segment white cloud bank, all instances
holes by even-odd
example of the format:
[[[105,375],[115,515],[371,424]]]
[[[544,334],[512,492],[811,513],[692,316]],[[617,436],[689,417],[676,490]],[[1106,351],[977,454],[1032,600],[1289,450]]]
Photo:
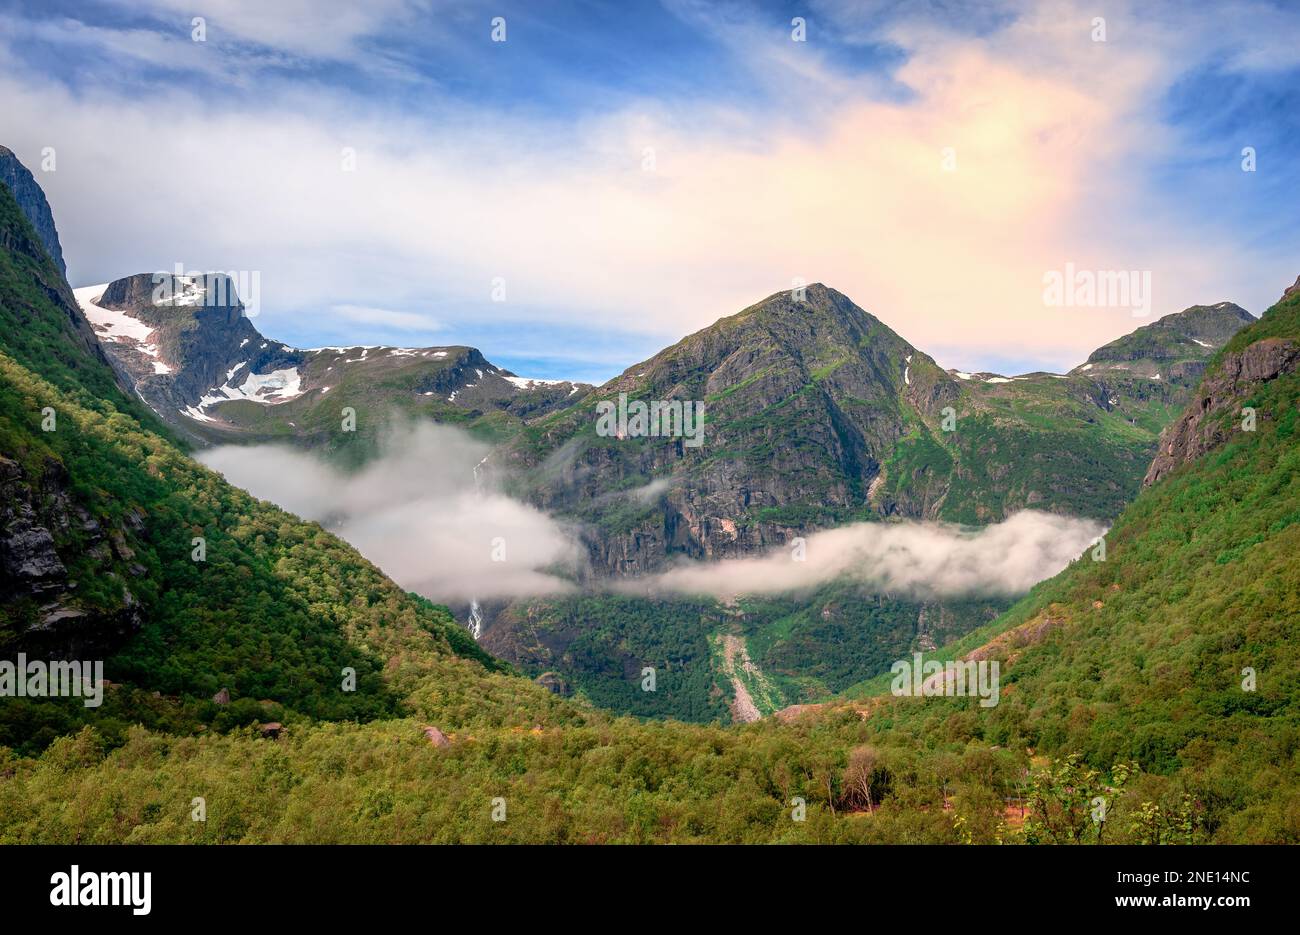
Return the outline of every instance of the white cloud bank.
[[[489,449],[455,429],[423,424],[400,435],[394,433],[385,439],[383,455],[357,473],[341,472],[314,455],[277,446],[224,446],[202,453],[198,458],[232,483],[305,518],[317,521],[349,542],[400,585],[437,601],[467,602],[472,598],[507,598],[555,593],[571,588],[569,583],[546,569],[576,565],[580,554],[574,537],[557,522],[533,508],[491,490],[477,491],[473,471]],[[493,561],[494,543],[498,538],[504,545],[504,561]]]
[[[224,446],[201,453],[200,460],[252,494],[321,524],[348,541],[403,587],[442,602],[537,596],[571,591],[575,585],[556,571],[581,577],[583,556],[576,529],[497,491],[477,487],[473,471],[490,450],[455,428],[422,425],[386,436],[382,456],[357,473],[341,472],[316,455],[277,446]],[[999,524],[978,529],[923,522],[861,523],[813,534],[806,539],[805,560],[794,561],[790,547],[760,557],[683,565],[643,579],[606,582],[611,589],[650,596],[696,594],[720,597],[801,591],[843,577],[859,580],[889,594],[927,598],[976,594],[1018,594],[1060,571],[1106,530],[1098,522],[1026,510]]]
[[[860,523],[814,534],[806,538],[804,561],[795,561],[793,547],[776,550],[760,558],[727,560],[713,564],[692,563],[637,582],[623,583],[621,589],[650,594],[671,592],[728,598],[743,594],[770,594],[803,590],[843,577],[859,580],[890,594],[925,598],[980,594],[1019,594],[1062,570],[1105,531],[1105,526],[1095,521],[1025,510],[998,524],[975,530],[948,524],[911,522],[895,523]]]

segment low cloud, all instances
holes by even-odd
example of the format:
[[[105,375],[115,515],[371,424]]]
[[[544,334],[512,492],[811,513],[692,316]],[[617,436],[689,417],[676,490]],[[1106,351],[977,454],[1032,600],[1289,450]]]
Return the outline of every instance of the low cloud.
[[[555,570],[578,567],[580,552],[573,534],[546,514],[491,489],[479,490],[474,475],[476,466],[488,456],[489,448],[453,428],[424,424],[385,438],[381,456],[356,473],[340,471],[314,455],[277,446],[223,446],[200,454],[201,461],[252,494],[322,524],[354,546],[401,586],[440,602],[467,602],[471,599],[508,598],[559,593],[573,586]]]
[[[641,487],[635,488],[629,492],[629,498],[641,503],[649,503],[655,500],[674,486],[674,481],[670,478],[658,478]]]
[[[491,450],[454,427],[421,425],[387,435],[378,458],[356,473],[341,471],[314,454],[277,446],[224,446],[200,454],[200,460],[248,492],[325,526],[352,544],[401,586],[442,602],[528,597],[570,592],[586,570],[576,529],[496,490],[486,469],[481,486],[474,473]],[[1019,594],[1060,571],[1106,531],[1099,522],[1026,510],[1001,523],[977,529],[931,522],[861,523],[808,535],[799,562],[791,545],[759,557],[684,564],[645,578],[604,582],[613,591],[656,596],[673,593],[731,598],[737,595],[800,592],[842,577],[857,580],[884,593],[924,598],[987,594]],[[627,493],[637,500],[652,499],[668,485],[661,480]]]
[[[684,565],[645,579],[620,585],[621,590],[652,594],[670,592],[728,598],[743,594],[764,594],[800,591],[843,577],[857,579],[884,592],[928,598],[974,594],[1020,594],[1063,569],[1104,532],[1106,527],[1094,521],[1025,510],[1001,523],[976,530],[948,524],[911,522],[893,523],[861,523],[813,534],[805,539],[804,559],[797,562],[793,545],[757,558]]]

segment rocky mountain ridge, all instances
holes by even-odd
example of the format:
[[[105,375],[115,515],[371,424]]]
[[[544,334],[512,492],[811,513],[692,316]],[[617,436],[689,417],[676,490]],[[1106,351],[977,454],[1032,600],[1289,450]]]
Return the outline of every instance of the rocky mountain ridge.
[[[298,437],[310,447],[326,425],[337,425],[341,406],[382,416],[385,410],[404,410],[440,421],[464,421],[499,412],[518,419],[541,415],[587,389],[584,384],[522,378],[488,362],[477,349],[459,346],[417,348],[361,346],[300,349],[265,338],[247,316],[232,281],[224,275],[188,276],[140,273],[103,285],[75,289],[78,302],[103,344],[138,393],[159,416],[201,443]]]
[[[500,444],[486,466],[537,507],[578,522],[597,575],[639,575],[682,557],[713,559],[755,554],[808,532],[853,520],[899,517],[988,524],[1026,507],[1103,518],[1113,516],[1136,491],[1165,424],[1182,405],[1210,355],[1251,316],[1232,303],[1196,307],[1158,320],[1095,351],[1070,373],[1007,376],[947,370],[840,293],[816,282],[801,294],[777,293],[684,339],[597,389],[567,382],[526,380],[495,366],[474,348],[335,347],[303,350],[265,339],[247,317],[230,281],[163,280],[169,300],[155,305],[156,277],[141,274],[77,292],[77,298],[119,369],[156,413],[198,442],[287,441],[360,463],[373,453],[376,427],[397,416],[472,427]],[[695,401],[707,410],[706,445],[695,450],[681,438],[609,438],[596,432],[594,404],[617,399]],[[357,446],[337,430],[345,406],[361,416],[363,443]]]
[[[1288,328],[1299,316],[1289,300],[1300,291],[1299,276],[1296,283],[1285,290],[1270,319],[1262,323],[1264,329],[1253,329],[1248,333],[1259,336],[1248,343],[1234,335],[1227,341],[1213,368],[1198,385],[1193,399],[1184,412],[1162,432],[1157,453],[1144,478],[1145,488],[1222,445],[1239,431],[1257,431],[1259,414],[1252,404],[1254,398],[1266,384],[1296,371],[1300,364],[1300,346],[1295,339],[1296,328]]]
[[[0,182],[10,189],[18,205],[31,224],[61,275],[66,276],[66,268],[56,226],[49,203],[43,190],[32,174],[9,148],[0,145]]]

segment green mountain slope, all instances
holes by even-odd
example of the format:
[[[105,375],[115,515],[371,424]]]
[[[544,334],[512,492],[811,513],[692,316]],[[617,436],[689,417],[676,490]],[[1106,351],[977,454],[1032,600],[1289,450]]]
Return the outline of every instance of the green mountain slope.
[[[475,680],[501,667],[439,608],[401,591],[357,552],[321,529],[234,489],[148,426],[158,424],[122,394],[93,337],[81,332],[68,290],[6,189],[0,189],[0,295],[7,324],[0,341],[0,525],[0,653],[12,660],[19,651],[44,658],[106,658],[106,678],[119,683],[102,710],[87,709],[77,698],[48,702],[8,697],[0,708],[0,743],[34,751],[80,720],[91,719],[115,737],[133,720],[193,728],[304,716],[353,719],[393,714],[403,709],[404,690],[393,686],[404,653],[418,651],[423,667],[447,674],[446,703],[455,703]],[[535,695],[544,713],[551,703],[544,690],[525,682],[511,694]],[[225,707],[208,699],[224,687],[234,701]],[[343,688],[347,669],[353,672],[356,688]]]
[[[930,650],[987,623],[1014,602],[1000,597],[922,601],[877,594],[867,585],[852,581],[834,581],[798,595],[744,598],[731,605],[707,597],[658,599],[596,593],[515,601],[495,616],[480,640],[485,649],[535,675],[554,673],[570,689],[604,709],[641,716],[728,722],[734,718],[735,685],[712,645],[725,636],[743,642],[751,663],[766,679],[767,694],[775,708],[826,699],[877,672],[887,671],[893,661],[917,650]],[[647,666],[656,670],[657,691],[642,691],[641,672]]]
[[[0,306],[0,327],[4,334],[4,351],[23,367],[40,373],[61,390],[88,404],[99,405],[106,402],[155,428],[159,425],[146,408],[126,394],[88,324],[78,311],[72,292],[7,187],[0,185]]]
[[[939,653],[940,658],[999,659],[1004,667],[1002,700],[995,710],[969,719],[971,735],[1002,746],[1029,746],[1041,753],[1074,753],[1099,771],[1126,760],[1168,780],[1162,786],[1173,796],[1188,794],[1207,835],[1218,841],[1300,841],[1300,568],[1294,559],[1300,544],[1300,294],[1292,293],[1252,326],[1236,334],[1214,358],[1191,405],[1161,438],[1165,467],[1108,532],[1108,561],[1081,560],[1031,594],[1000,620]],[[940,737],[952,712],[924,704],[900,704],[898,726]],[[1256,410],[1255,430],[1243,430],[1245,407]]]

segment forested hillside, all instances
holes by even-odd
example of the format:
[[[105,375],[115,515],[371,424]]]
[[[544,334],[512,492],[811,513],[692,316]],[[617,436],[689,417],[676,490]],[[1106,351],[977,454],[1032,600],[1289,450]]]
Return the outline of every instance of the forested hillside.
[[[411,652],[446,674],[448,704],[484,693],[486,682],[470,690],[463,680],[501,669],[441,608],[403,592],[349,546],[319,528],[247,495],[187,457],[141,406],[123,396],[93,337],[83,334],[69,292],[6,188],[0,188],[0,301],[5,321],[0,367],[0,523],[0,650],[8,659],[23,651],[61,658],[105,658],[107,679],[118,684],[101,710],[86,709],[77,698],[54,702],[8,697],[0,707],[0,744],[32,753],[88,717],[112,741],[133,721],[186,730],[313,717],[363,719],[401,712],[400,694],[381,673]],[[512,694],[536,696],[544,714],[550,703],[543,690],[524,681]],[[343,690],[347,669],[355,675],[355,689]],[[230,704],[211,701],[224,688]]]

